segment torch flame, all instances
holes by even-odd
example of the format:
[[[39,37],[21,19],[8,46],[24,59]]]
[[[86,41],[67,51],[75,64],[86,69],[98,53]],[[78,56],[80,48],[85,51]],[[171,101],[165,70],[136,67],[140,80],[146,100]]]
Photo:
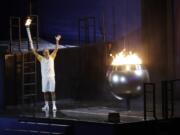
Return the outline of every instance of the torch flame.
[[[32,21],[29,17],[26,21],[25,26],[30,26]]]
[[[113,57],[112,65],[114,66],[123,65],[138,65],[142,64],[142,61],[136,53],[131,53],[133,52],[126,53],[124,49],[123,51],[122,51],[119,53],[114,56],[116,57]]]

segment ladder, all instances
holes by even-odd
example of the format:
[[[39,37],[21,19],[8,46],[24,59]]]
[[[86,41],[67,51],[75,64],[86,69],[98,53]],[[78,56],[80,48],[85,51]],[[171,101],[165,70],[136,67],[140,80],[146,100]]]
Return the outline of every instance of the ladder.
[[[29,53],[22,53],[22,83],[22,104],[24,108],[28,103],[29,102],[30,102],[34,110],[35,108],[36,110],[37,94],[37,77],[36,73],[37,75],[36,67],[36,65],[37,67],[36,62],[37,64],[35,56],[31,53],[27,52]]]
[[[21,84],[20,85],[16,84],[16,85],[21,87],[21,90],[19,94],[21,95],[20,98],[19,98],[23,107],[21,108],[23,109],[22,112],[24,111],[25,107],[28,103],[32,104],[34,109],[36,108],[37,94],[37,84],[36,59],[34,55],[30,52],[29,53],[30,47],[30,46],[27,42],[27,35],[24,41],[22,36],[24,32],[25,33],[26,33],[23,28],[21,27],[25,25],[20,23],[24,23],[27,18],[28,17],[19,17],[11,16],[9,21],[10,23],[10,42],[9,49],[11,53],[17,53],[16,57],[16,71],[17,77],[16,75],[16,80],[21,80]],[[39,28],[38,24],[39,20],[37,15],[31,15],[30,17],[32,20],[31,30],[33,43],[35,48],[38,49],[39,37]]]

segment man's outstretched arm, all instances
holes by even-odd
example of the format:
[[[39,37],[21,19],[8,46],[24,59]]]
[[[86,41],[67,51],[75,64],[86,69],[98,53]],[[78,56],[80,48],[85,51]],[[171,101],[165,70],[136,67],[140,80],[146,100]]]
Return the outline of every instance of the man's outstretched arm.
[[[57,35],[56,37],[55,35],[56,43],[55,48],[53,52],[52,51],[51,56],[54,60],[58,51],[58,47],[60,39],[61,39],[61,35]]]
[[[43,58],[41,55],[36,52],[34,48],[31,48],[32,51],[35,56],[38,60],[39,61],[41,61]]]

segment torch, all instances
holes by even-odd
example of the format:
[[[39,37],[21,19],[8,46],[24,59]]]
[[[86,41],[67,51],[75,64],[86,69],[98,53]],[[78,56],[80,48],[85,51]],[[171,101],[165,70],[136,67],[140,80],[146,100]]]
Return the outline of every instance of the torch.
[[[33,49],[34,49],[33,45],[33,41],[31,36],[30,27],[32,20],[29,18],[27,19],[25,24],[28,37],[30,45],[30,48]]]

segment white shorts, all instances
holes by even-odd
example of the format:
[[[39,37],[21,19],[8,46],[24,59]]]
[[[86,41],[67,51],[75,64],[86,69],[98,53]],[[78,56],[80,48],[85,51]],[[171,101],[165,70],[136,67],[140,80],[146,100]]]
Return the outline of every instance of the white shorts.
[[[43,78],[42,79],[42,92],[55,92],[55,77],[45,77]]]

